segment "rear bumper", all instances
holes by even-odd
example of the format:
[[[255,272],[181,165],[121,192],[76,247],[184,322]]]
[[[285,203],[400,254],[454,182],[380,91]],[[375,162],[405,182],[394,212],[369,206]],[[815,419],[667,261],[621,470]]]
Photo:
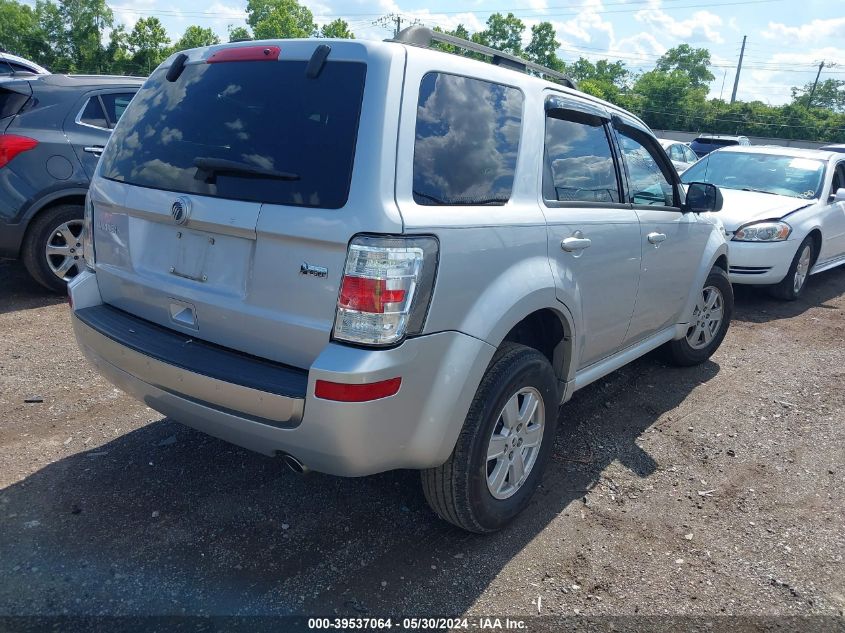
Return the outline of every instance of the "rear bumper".
[[[794,239],[781,242],[769,243],[739,242],[729,241],[729,258],[730,266],[729,273],[730,281],[735,284],[769,285],[778,283],[783,280],[787,273],[799,245]]]
[[[329,343],[313,365],[304,373],[304,389],[298,394],[291,392],[290,385],[270,391],[243,384],[243,370],[233,373],[230,380],[191,369],[188,363],[174,364],[116,340],[79,316],[85,309],[100,304],[95,274],[85,273],[73,281],[69,288],[74,302],[73,325],[82,352],[109,381],[168,417],[232,443],[265,454],[289,453],[313,470],[343,476],[361,476],[398,468],[428,468],[444,462],[451,453],[475,392],[495,349],[485,342],[457,332],[444,332],[408,340],[393,350],[365,350]],[[400,392],[391,397],[363,403],[344,403],[314,397],[316,379],[350,383],[374,382],[401,376]],[[227,352],[242,360],[242,354]]]

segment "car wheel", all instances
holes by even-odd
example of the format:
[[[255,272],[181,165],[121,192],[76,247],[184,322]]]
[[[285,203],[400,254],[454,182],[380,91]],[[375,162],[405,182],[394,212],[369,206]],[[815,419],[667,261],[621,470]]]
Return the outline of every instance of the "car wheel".
[[[680,366],[692,366],[706,361],[718,348],[726,335],[731,319],[734,301],[733,291],[727,273],[719,267],[714,267],[709,274],[699,295],[686,334],[683,339],[671,341],[666,348],[670,362]]]
[[[771,287],[769,292],[774,296],[784,300],[793,301],[798,299],[804,291],[816,255],[815,250],[815,241],[808,235],[802,242],[796,252],[787,274],[781,282]]]
[[[42,285],[56,292],[66,292],[67,283],[86,268],[82,250],[83,206],[74,204],[62,204],[50,208],[40,213],[29,227],[26,240],[23,246],[23,261],[31,276]]]
[[[547,358],[533,348],[506,342],[497,352],[490,364],[477,391],[452,454],[442,466],[421,471],[422,485],[428,503],[441,518],[471,532],[484,533],[496,531],[504,526],[525,508],[538,484],[551,453],[557,426],[558,396],[556,376]]]

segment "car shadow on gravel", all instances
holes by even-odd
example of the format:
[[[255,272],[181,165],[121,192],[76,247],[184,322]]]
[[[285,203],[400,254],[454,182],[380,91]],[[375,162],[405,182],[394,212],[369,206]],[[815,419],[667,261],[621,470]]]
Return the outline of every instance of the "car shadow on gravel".
[[[437,519],[425,504],[416,471],[397,471],[360,479],[294,475],[278,460],[247,452],[164,419],[124,434],[117,422],[90,421],[90,438],[75,437],[68,447],[84,441],[94,447],[58,460],[0,491],[0,614],[339,614],[355,616],[457,615],[469,609],[504,566],[562,513],[582,507],[585,493],[597,485],[614,490],[615,484],[602,473],[616,460],[645,479],[659,466],[638,444],[638,438],[666,412],[678,406],[694,388],[715,376],[720,368],[713,361],[688,370],[666,367],[653,355],[637,361],[579,392],[561,411],[561,427],[543,483],[524,514],[500,533],[487,536],[469,535]],[[617,490],[620,502],[637,490]]]
[[[37,283],[27,272],[23,264],[17,261],[0,259],[0,314],[22,310],[33,309],[65,302],[67,297],[52,292]]]
[[[811,276],[802,296],[796,301],[786,301],[772,297],[765,288],[743,285],[734,285],[735,301],[735,310],[733,318],[738,321],[754,323],[762,323],[799,316],[809,309],[819,307],[826,309],[839,309],[829,304],[830,300],[845,294],[845,266],[842,266]]]

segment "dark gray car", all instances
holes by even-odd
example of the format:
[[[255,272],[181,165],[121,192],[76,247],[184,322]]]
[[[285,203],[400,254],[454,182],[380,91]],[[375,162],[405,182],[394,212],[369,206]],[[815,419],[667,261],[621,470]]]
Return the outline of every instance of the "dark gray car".
[[[67,282],[81,272],[84,266],[81,249],[82,220],[85,195],[104,146],[121,114],[143,82],[141,78],[100,76],[34,75],[14,75],[0,80],[0,257],[22,259],[30,273],[38,282],[51,289],[63,292]]]

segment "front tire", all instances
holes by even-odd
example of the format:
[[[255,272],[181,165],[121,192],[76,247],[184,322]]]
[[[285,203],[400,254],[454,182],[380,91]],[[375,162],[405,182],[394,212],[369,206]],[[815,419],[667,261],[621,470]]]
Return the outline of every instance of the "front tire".
[[[710,272],[700,293],[686,335],[681,340],[674,340],[667,344],[668,360],[677,366],[691,366],[703,363],[712,356],[721,344],[727,332],[733,311],[734,299],[732,287],[727,273],[719,267],[714,267]]]
[[[793,259],[787,274],[782,281],[770,288],[770,294],[777,298],[789,301],[795,301],[800,297],[806,287],[809,274],[816,256],[816,247],[812,236],[807,236],[800,245]]]
[[[68,282],[85,269],[82,247],[83,209],[82,205],[72,204],[60,204],[41,212],[29,227],[22,255],[23,262],[31,276],[40,284],[57,293],[65,293]]]
[[[481,381],[452,454],[443,465],[422,471],[421,475],[423,491],[430,506],[443,519],[463,529],[478,533],[488,533],[501,529],[525,508],[538,484],[551,453],[557,426],[558,399],[557,380],[549,361],[540,352],[527,346],[506,342],[496,353]]]

